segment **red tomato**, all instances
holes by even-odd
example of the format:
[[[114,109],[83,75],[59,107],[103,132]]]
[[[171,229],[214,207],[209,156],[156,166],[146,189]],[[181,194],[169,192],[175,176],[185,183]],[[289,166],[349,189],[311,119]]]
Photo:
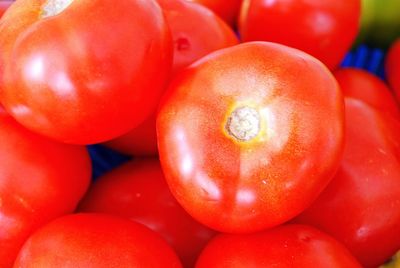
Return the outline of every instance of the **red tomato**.
[[[86,144],[104,141],[123,134],[141,123],[154,112],[164,88],[171,65],[172,55],[172,44],[167,26],[160,8],[154,0],[140,1],[122,0],[64,1],[55,5],[54,0],[20,0],[13,4],[0,23],[0,77],[2,77],[0,95],[1,101],[9,113],[25,126],[35,131],[58,140],[69,143]],[[53,15],[49,8],[71,2],[57,15]]]
[[[183,0],[157,0],[164,12],[168,24],[171,30],[174,44],[173,72],[175,74],[185,67],[197,60],[213,51],[238,44],[238,40],[232,29],[222,20],[212,12],[201,5]]]
[[[202,225],[189,216],[177,202],[172,195],[165,181],[158,159],[154,158],[146,158],[129,162],[105,175],[97,181],[93,185],[80,205],[80,211],[107,213],[126,217],[141,223],[153,230],[161,234],[177,252],[186,267],[193,267],[196,259],[200,252],[211,237],[216,233]]]
[[[381,113],[363,102],[353,99],[346,99],[346,143],[344,156],[338,172],[332,181],[314,203],[295,220],[298,222],[313,225],[326,232],[345,244],[350,251],[360,260],[364,267],[376,267],[390,258],[400,247],[400,126],[400,122],[387,115]]]
[[[105,143],[104,145],[117,151],[123,153],[127,155],[146,156],[156,156],[158,153],[157,143],[156,126],[156,114],[153,114],[144,122],[126,134],[123,135]]]
[[[195,268],[214,268],[227,267],[231,268],[248,267],[274,267],[285,268],[300,267],[349,268],[361,268],[361,266],[344,246],[329,236],[311,227],[303,225],[284,225],[263,232],[251,234],[243,235],[221,234],[215,237],[206,247],[201,254]]]
[[[243,41],[261,40],[281,43],[296,48],[300,49],[314,56],[320,60],[332,70],[337,67],[351,46],[358,33],[361,7],[360,0],[275,0],[243,0],[239,23],[239,28]]]
[[[277,44],[265,42],[253,42],[239,45],[212,53],[183,71],[172,83],[160,108],[157,120],[157,127],[160,158],[167,181],[173,194],[184,208],[197,220],[217,230],[225,232],[252,232],[283,223],[301,212],[313,201],[328,183],[336,170],[341,156],[343,144],[343,98],[334,77],[319,61],[301,51]]]
[[[98,214],[76,214],[59,218],[38,230],[26,242],[20,252],[14,266],[19,268],[30,267],[52,268],[57,267],[90,267],[103,268],[138,267],[160,267],[164,268],[181,267],[179,260],[175,253],[161,237],[149,229],[140,224],[114,216]]]
[[[235,33],[222,20],[209,10],[200,5],[180,0],[158,0],[166,16],[166,19],[171,29],[174,42],[173,74],[177,73],[185,67],[209,53],[219,49],[235,45],[238,43]],[[139,126],[128,133],[116,139],[106,143],[107,146],[124,153],[134,155],[157,155],[157,142],[155,126],[155,113],[151,117]]]
[[[0,267],[10,267],[23,243],[32,232],[45,223],[61,215],[72,212],[88,187],[91,175],[91,163],[86,149],[82,147],[57,143],[30,132],[15,122],[0,106]]]
[[[345,96],[355,98],[363,101],[370,105],[371,105],[380,110],[391,114],[400,119],[400,113],[398,105],[392,93],[386,84],[376,76],[362,69],[350,68],[343,68],[335,71],[334,75],[338,82]]]
[[[386,73],[387,79],[390,85],[394,91],[396,95],[398,100],[400,100],[400,37],[397,41],[393,43],[387,54],[386,63]]]
[[[0,0],[0,19],[5,12],[11,5],[14,1],[8,1]]]
[[[232,26],[235,26],[239,12],[242,1],[243,0],[186,0],[188,1],[195,2],[203,5],[212,10],[229,24]]]

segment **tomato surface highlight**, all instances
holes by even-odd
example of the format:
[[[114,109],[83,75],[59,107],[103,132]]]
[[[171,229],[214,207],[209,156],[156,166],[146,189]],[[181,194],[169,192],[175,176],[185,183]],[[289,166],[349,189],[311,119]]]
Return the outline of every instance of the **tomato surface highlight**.
[[[267,1],[263,0],[243,0],[239,22],[239,29],[241,36],[244,41],[268,41],[280,43],[302,50],[312,55],[322,61],[331,70],[335,69],[343,59],[345,55],[352,45],[358,33],[360,21],[361,7],[360,0],[347,0],[343,1],[333,0],[271,0]]]
[[[184,208],[197,220],[214,229],[225,232],[253,232],[280,224],[295,216],[307,207],[325,187],[332,177],[340,161],[343,147],[343,98],[336,81],[326,67],[314,58],[296,49],[268,42],[252,42],[220,50],[210,54],[181,72],[171,84],[162,102],[157,120],[157,129],[160,159],[168,183],[173,194]]]
[[[174,43],[173,75],[177,74],[181,70],[207,54],[216,50],[238,44],[238,40],[233,31],[228,25],[212,12],[199,4],[187,2],[183,0],[158,0],[164,12],[167,22],[171,29]],[[157,146],[155,113],[151,117],[128,133],[104,144],[105,145],[125,154],[134,155],[157,155]]]
[[[169,30],[159,5],[153,0],[141,1],[122,0],[116,1],[104,0],[57,2],[59,0],[19,0],[12,5],[0,22],[0,101],[11,115],[27,128],[65,143],[84,144],[98,143],[122,135],[141,123],[155,111],[169,75],[172,61],[172,42]],[[51,8],[59,5],[65,9],[56,10]]]

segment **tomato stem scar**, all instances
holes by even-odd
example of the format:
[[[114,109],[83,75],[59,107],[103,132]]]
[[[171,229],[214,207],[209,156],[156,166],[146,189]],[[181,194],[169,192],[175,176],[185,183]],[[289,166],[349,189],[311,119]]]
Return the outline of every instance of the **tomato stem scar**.
[[[42,8],[42,12],[41,17],[44,18],[54,16],[59,14],[67,8],[74,0],[48,0]]]
[[[259,134],[260,130],[260,118],[259,114],[257,110],[251,107],[245,107],[240,107],[235,109],[230,115],[225,126],[226,129],[230,136],[234,138],[239,141],[249,141],[254,138]]]

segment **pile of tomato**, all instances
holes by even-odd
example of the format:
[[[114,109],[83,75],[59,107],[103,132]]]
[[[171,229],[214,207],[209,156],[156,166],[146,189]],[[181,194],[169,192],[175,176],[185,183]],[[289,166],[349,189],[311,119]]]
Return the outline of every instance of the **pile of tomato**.
[[[385,38],[377,37],[379,14],[371,15],[375,10],[396,10],[397,0],[392,9],[375,8],[373,0],[91,0],[0,0],[0,171],[0,268],[21,267],[205,267],[378,267],[387,263],[400,249],[400,23],[397,15],[390,17]],[[362,69],[339,67],[345,55],[360,42],[383,47],[385,52],[384,79]],[[87,147],[93,143],[129,156],[128,161],[92,181],[92,162]],[[399,267],[394,256],[391,267]]]

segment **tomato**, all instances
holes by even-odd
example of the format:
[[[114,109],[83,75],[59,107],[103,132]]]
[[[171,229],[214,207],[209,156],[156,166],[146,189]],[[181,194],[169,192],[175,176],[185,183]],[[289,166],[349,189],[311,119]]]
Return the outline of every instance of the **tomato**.
[[[210,54],[181,72],[171,84],[161,105],[157,120],[157,129],[160,159],[168,183],[173,194],[190,215],[207,226],[223,232],[252,232],[283,223],[301,212],[315,199],[331,179],[340,160],[343,144],[343,98],[334,77],[319,61],[301,51],[277,44],[265,42],[252,42],[220,50]]]
[[[339,169],[333,180],[313,204],[295,220],[298,222],[312,225],[326,232],[345,244],[350,251],[357,257],[364,267],[376,267],[390,258],[400,247],[400,122],[391,117],[378,111],[363,102],[353,99],[346,99],[346,142],[344,156]]]
[[[0,19],[4,13],[11,5],[14,1],[6,1],[2,0],[1,2],[0,0]]]
[[[188,1],[195,2],[203,5],[212,10],[229,24],[232,26],[235,26],[239,12],[242,1],[243,0],[186,0]]]
[[[166,16],[166,19],[171,29],[174,42],[173,74],[176,74],[185,67],[209,53],[216,50],[238,44],[238,40],[233,31],[222,20],[207,9],[200,5],[180,0],[158,0]],[[154,114],[149,118],[136,128],[124,135],[106,143],[107,146],[124,153],[134,155],[157,155],[157,143],[155,121],[156,115]]]
[[[387,79],[390,85],[394,91],[398,100],[400,100],[400,38],[395,42],[393,43],[389,51],[388,51],[386,60],[385,65]]]
[[[278,267],[282,268],[303,267],[345,268],[362,268],[344,246],[329,236],[311,227],[303,225],[284,225],[263,232],[244,235],[222,234],[215,237],[206,247],[201,254],[195,268],[232,267]]]
[[[355,98],[363,101],[382,111],[389,113],[400,119],[400,113],[398,105],[392,93],[386,84],[376,76],[364,70],[355,68],[343,68],[335,71],[334,75],[338,82],[345,96]]]
[[[262,40],[281,43],[296,48],[300,49],[314,56],[320,60],[331,70],[335,69],[343,59],[345,55],[350,48],[358,32],[359,26],[361,4],[359,0],[348,0],[344,1],[330,0],[272,0],[268,1],[262,0],[244,0],[242,6],[239,22],[239,28],[243,41]]]
[[[173,72],[175,74],[185,67],[204,56],[213,51],[238,44],[238,40],[234,32],[228,25],[212,12],[201,5],[189,2],[185,0],[157,0],[164,12],[168,25],[170,26],[174,42]]]
[[[142,123],[137,127],[125,134],[112,140],[108,141],[104,143],[105,146],[111,148],[116,151],[127,155],[146,156],[156,156],[158,153],[157,143],[156,124],[156,113],[153,113],[147,120]]]
[[[193,267],[196,259],[202,249],[215,233],[190,217],[177,202],[172,195],[167,185],[158,158],[145,158],[143,159],[136,159],[121,166],[98,179],[90,189],[81,203],[79,211],[108,213],[125,217],[141,223],[152,229],[162,235],[176,251],[180,257],[185,267]]]
[[[19,254],[14,266],[19,268],[30,267],[52,268],[57,267],[93,267],[102,268],[137,267],[182,267],[175,253],[161,237],[141,224],[114,216],[98,214],[76,214],[59,218],[40,229],[31,236],[24,245]]]
[[[0,99],[8,112],[22,124],[30,129],[63,142],[81,144],[88,144],[104,141],[123,134],[141,123],[154,112],[164,88],[171,67],[172,55],[172,41],[161,10],[154,0],[142,1],[121,0],[117,1],[99,0],[87,1],[19,0],[13,4],[0,23],[0,74],[1,79]],[[57,13],[53,10],[56,6],[61,9]]]
[[[72,212],[87,189],[89,185],[91,174],[91,164],[87,150],[83,147],[61,144],[37,135],[27,130],[18,124],[6,113],[0,105],[0,267],[10,267],[23,243],[29,234],[45,223],[61,215]]]

